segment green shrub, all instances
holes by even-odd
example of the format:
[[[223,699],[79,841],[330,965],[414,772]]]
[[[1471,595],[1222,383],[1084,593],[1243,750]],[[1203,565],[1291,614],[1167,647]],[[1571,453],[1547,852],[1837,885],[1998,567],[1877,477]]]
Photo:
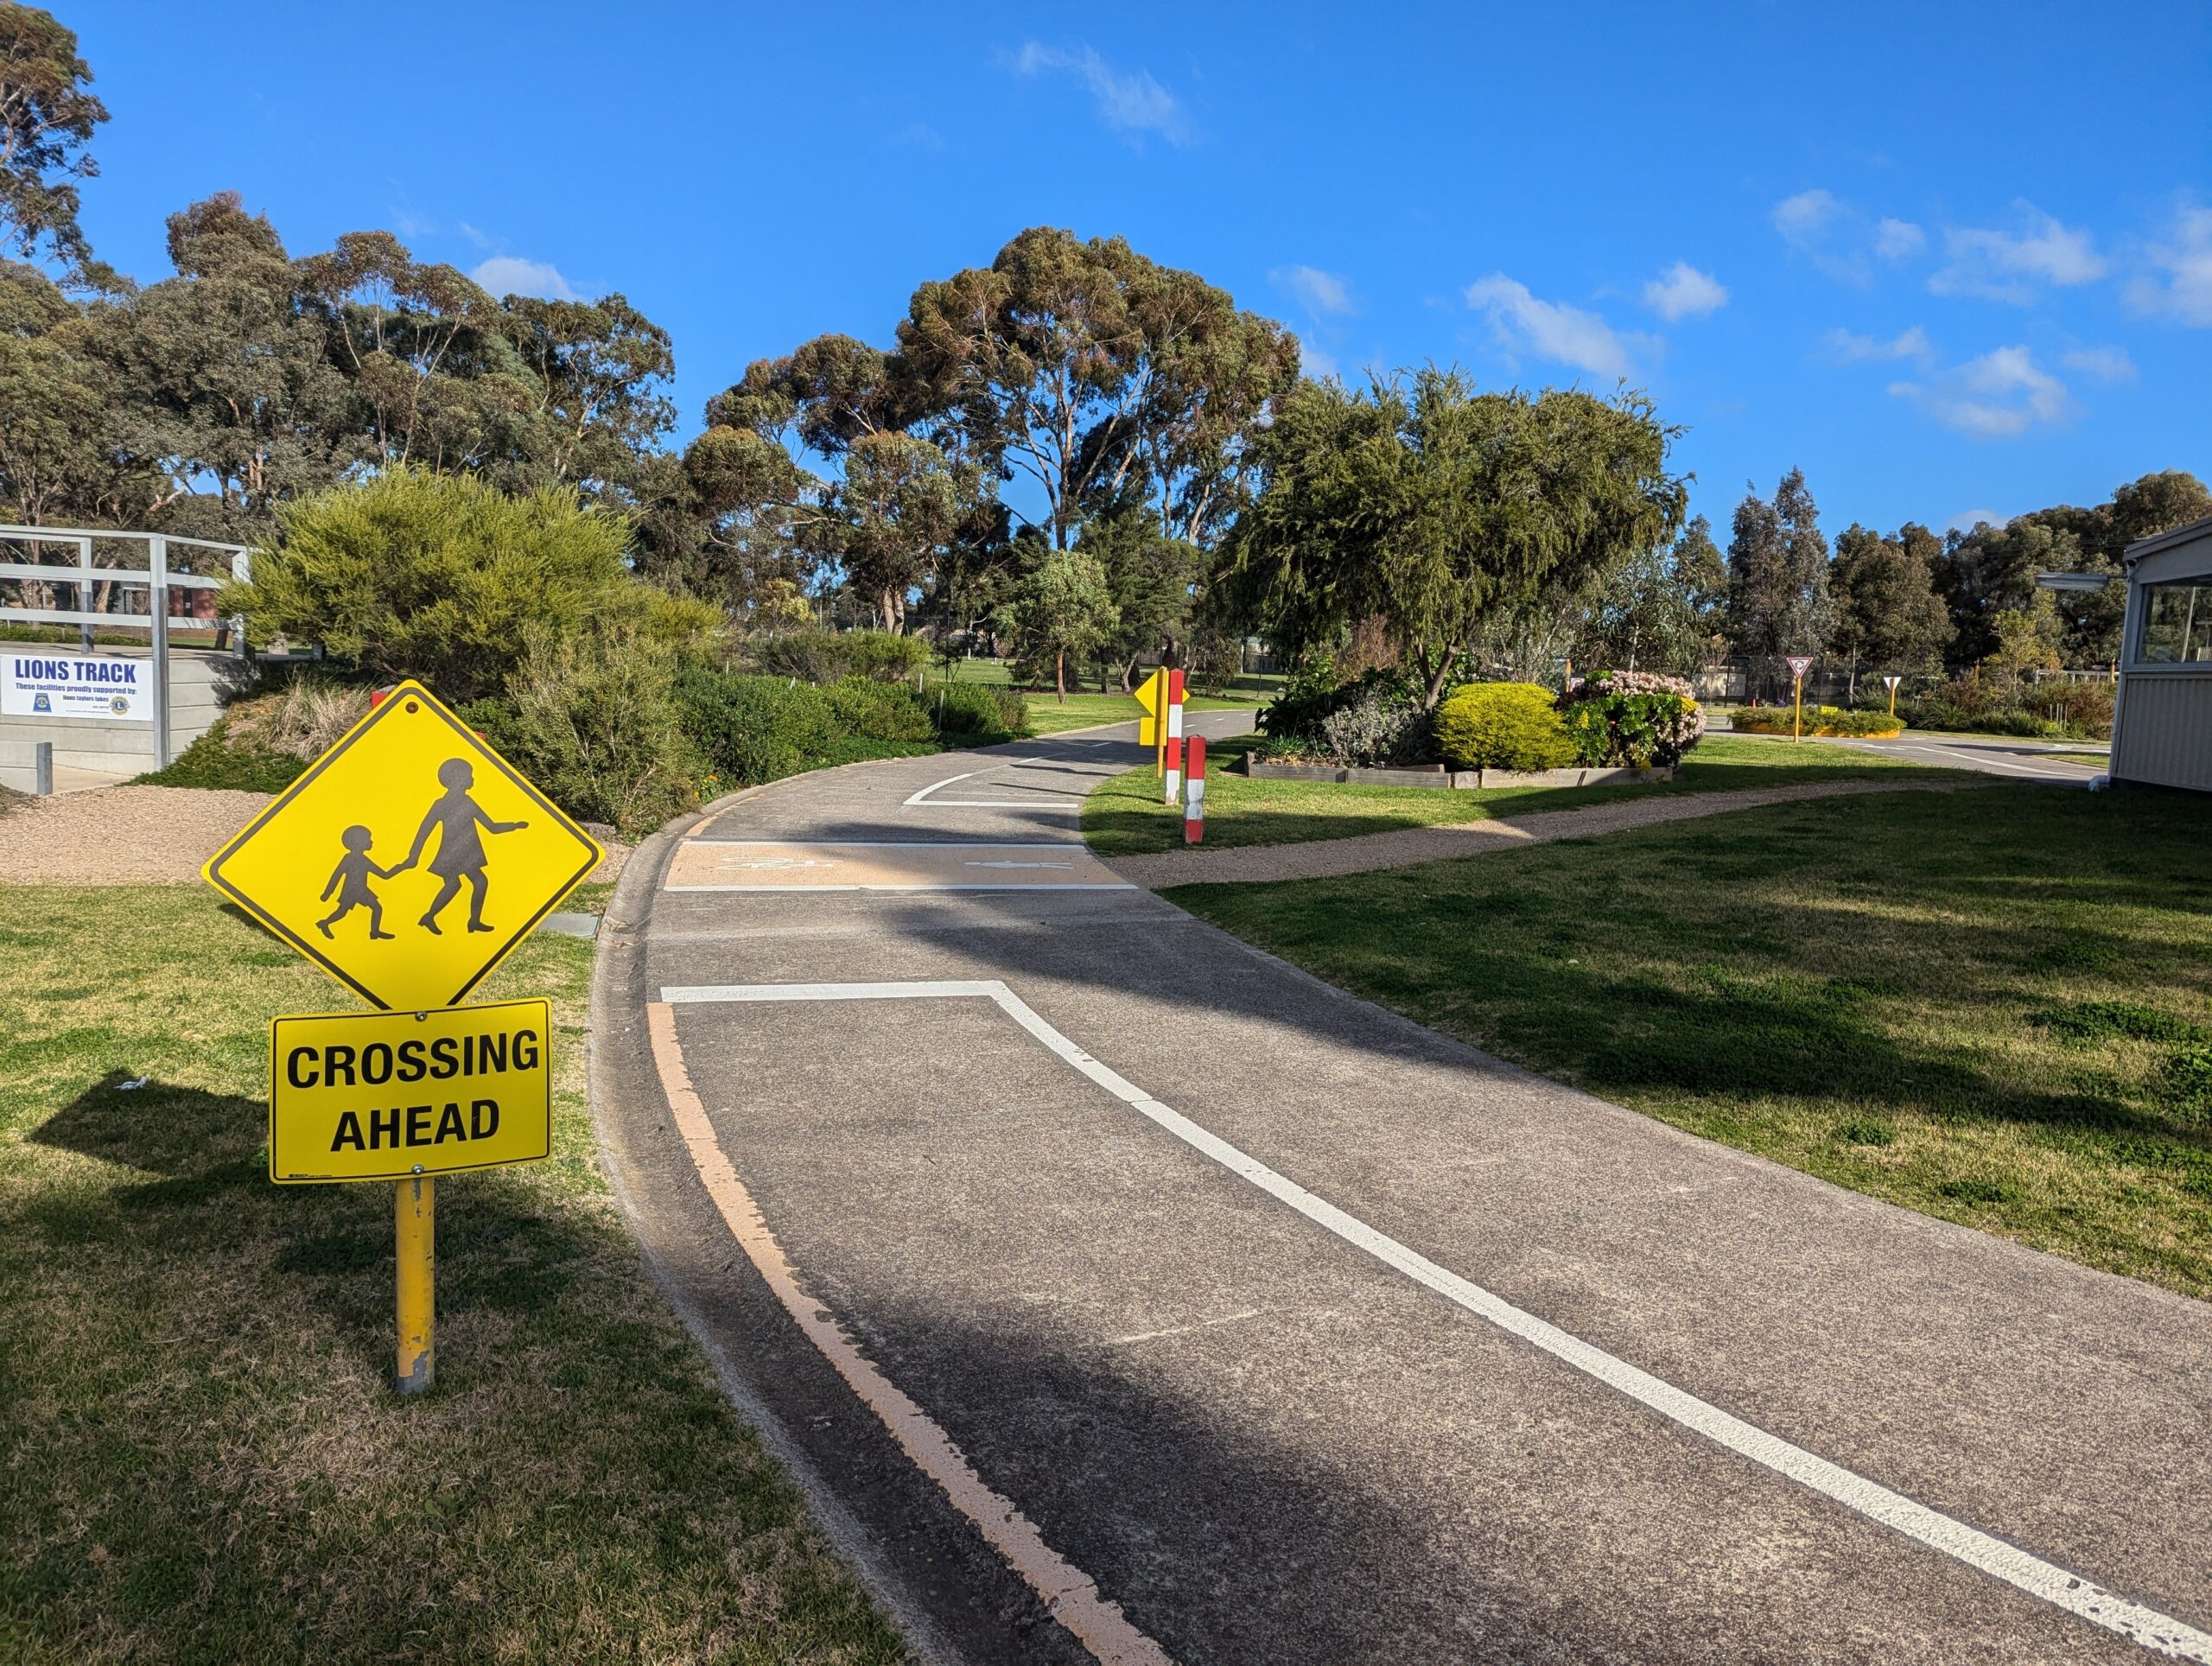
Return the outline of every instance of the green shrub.
[[[466,715],[505,757],[572,816],[612,824],[628,836],[645,834],[699,802],[706,772],[703,760],[683,731],[673,696],[676,659],[671,648],[632,626],[616,626],[567,637],[534,633],[502,696],[471,703]]]
[[[758,672],[824,686],[856,676],[891,684],[911,683],[929,661],[928,645],[918,638],[869,630],[839,633],[819,629],[796,632],[763,640],[752,652]]]
[[[792,774],[840,756],[847,734],[823,690],[781,677],[734,675],[701,670],[678,671],[674,683],[678,713],[685,732],[704,754],[715,775],[725,787],[757,785]]]
[[[1807,706],[1802,712],[1802,732],[1805,736],[1891,738],[1903,733],[1904,723],[1880,709],[1851,711],[1830,706]],[[1738,709],[1731,722],[1737,732],[1768,734],[1789,734],[1796,731],[1796,719],[1793,707],[1774,707]]]
[[[1452,692],[1437,709],[1434,723],[1437,743],[1446,760],[1458,767],[1534,771],[1568,766],[1574,761],[1574,749],[1549,690],[1526,684],[1490,683],[1463,685]]]
[[[870,630],[849,632],[844,637],[854,673],[880,681],[896,684],[913,682],[917,674],[927,666],[930,656],[928,644],[918,637]]]
[[[628,535],[620,517],[583,506],[575,490],[553,488],[512,499],[478,478],[400,468],[287,506],[276,549],[256,552],[251,584],[226,586],[219,606],[245,614],[257,640],[278,633],[317,645],[380,682],[413,676],[456,704],[497,691],[519,661],[525,639],[534,631],[570,636],[591,621],[630,621],[662,638],[705,634],[721,618],[707,605],[664,595],[632,578],[623,561]]]
[[[823,691],[842,726],[863,738],[889,741],[925,741],[932,738],[935,731],[922,699],[907,689],[854,675],[830,686]]]
[[[1028,724],[1026,699],[1008,685],[963,682],[943,685],[931,690],[925,697],[937,729],[942,734],[970,736],[1026,733]]]
[[[307,760],[235,734],[226,716],[194,741],[165,768],[137,777],[134,784],[276,793],[289,786],[307,768]]]

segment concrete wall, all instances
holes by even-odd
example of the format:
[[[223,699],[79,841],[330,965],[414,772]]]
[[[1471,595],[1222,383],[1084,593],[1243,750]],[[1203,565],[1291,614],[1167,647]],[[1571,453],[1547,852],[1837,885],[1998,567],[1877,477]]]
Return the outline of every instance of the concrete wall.
[[[149,722],[9,715],[0,718],[0,785],[27,792],[33,786],[33,749],[36,741],[52,741],[57,770],[86,771],[123,779],[156,768],[153,725]],[[247,666],[227,653],[173,648],[169,655],[171,757],[175,757],[213,726],[230,697],[251,674]],[[151,660],[151,649],[103,645],[94,651],[99,655]],[[74,654],[82,652],[73,645],[55,644],[56,653]]]

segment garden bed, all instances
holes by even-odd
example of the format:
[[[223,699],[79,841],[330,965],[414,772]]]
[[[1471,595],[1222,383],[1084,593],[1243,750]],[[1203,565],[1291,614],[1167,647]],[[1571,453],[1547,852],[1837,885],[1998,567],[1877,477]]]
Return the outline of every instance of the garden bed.
[[[1247,752],[1243,773],[1251,777],[1351,785],[1478,790],[1512,787],[1571,787],[1669,782],[1675,779],[1673,768],[1574,767],[1533,771],[1488,769],[1452,771],[1440,764],[1410,767],[1366,767],[1266,762]]]

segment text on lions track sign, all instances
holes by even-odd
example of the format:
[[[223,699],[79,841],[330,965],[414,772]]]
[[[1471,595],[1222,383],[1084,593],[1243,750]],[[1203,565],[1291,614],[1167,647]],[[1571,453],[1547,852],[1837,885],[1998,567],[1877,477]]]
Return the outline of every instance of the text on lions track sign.
[[[544,1159],[550,1147],[550,1004],[543,999],[407,1013],[278,1017],[270,1023],[270,1177],[279,1183],[399,1179]]]

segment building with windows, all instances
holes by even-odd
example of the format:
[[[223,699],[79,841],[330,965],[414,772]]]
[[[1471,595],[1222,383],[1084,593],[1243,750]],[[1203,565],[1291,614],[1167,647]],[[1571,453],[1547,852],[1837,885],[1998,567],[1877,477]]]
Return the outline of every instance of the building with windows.
[[[2212,517],[2130,545],[2124,555],[2127,588],[2119,694],[2109,774],[2114,781],[2212,791]]]

